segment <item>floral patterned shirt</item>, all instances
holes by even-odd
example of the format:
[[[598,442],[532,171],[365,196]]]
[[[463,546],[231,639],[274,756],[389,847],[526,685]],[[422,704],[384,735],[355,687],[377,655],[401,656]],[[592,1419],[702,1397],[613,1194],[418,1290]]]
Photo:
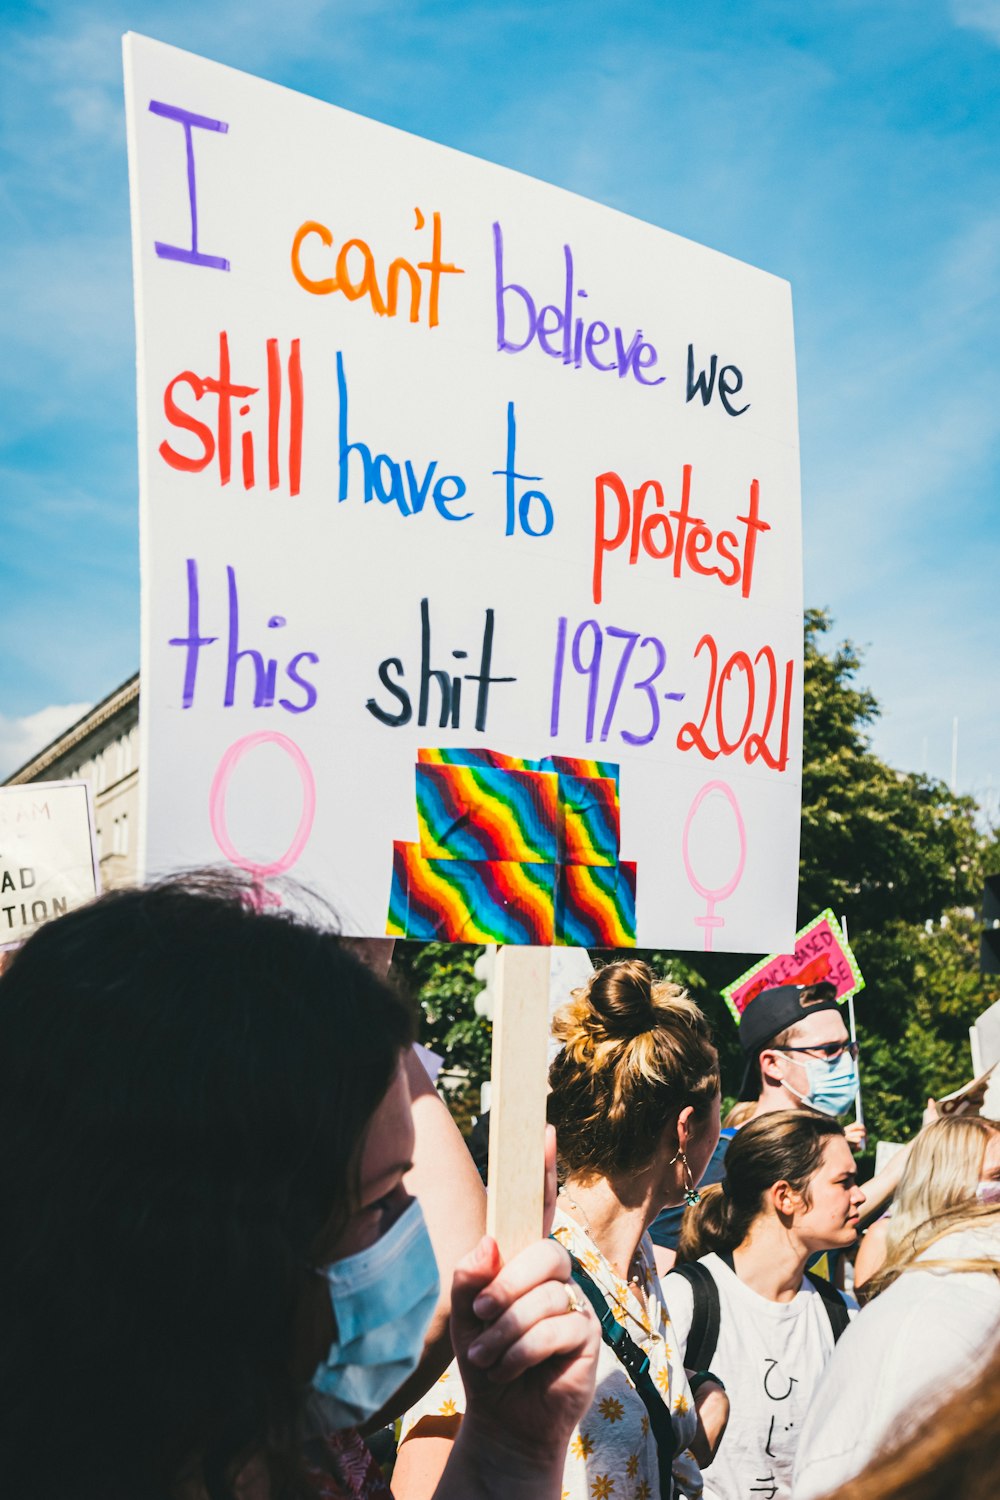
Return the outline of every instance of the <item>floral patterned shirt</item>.
[[[601,1341],[594,1402],[571,1436],[564,1473],[562,1500],[660,1500],[657,1452],[646,1409],[627,1373],[611,1349]],[[686,1447],[694,1438],[696,1423],[691,1392],[668,1317],[648,1235],[644,1235],[638,1251],[645,1303],[639,1297],[636,1288],[621,1280],[581,1226],[557,1208],[552,1234],[578,1259],[606,1297],[614,1314],[649,1357],[651,1377],[671,1410],[679,1445],[673,1468],[676,1493],[692,1500],[702,1500],[702,1480],[698,1465]],[[433,1388],[403,1419],[402,1435],[405,1439],[423,1416],[460,1414],[466,1401],[457,1365],[453,1363]]]

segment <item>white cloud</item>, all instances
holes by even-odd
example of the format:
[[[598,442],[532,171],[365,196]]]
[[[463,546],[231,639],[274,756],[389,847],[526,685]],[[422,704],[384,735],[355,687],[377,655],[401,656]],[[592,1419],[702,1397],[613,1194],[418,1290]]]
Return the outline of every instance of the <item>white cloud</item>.
[[[963,28],[980,32],[996,44],[1000,46],[1000,0],[953,0],[952,15],[955,24]]]
[[[50,705],[34,713],[18,718],[10,717],[0,714],[0,777],[9,776],[79,719],[90,708],[90,704]]]

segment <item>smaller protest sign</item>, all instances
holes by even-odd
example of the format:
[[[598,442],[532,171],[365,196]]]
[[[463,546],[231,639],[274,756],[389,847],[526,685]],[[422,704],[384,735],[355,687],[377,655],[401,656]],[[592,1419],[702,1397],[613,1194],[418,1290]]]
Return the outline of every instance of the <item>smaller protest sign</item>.
[[[994,1066],[1000,1062],[1000,1001],[997,1001],[978,1017],[970,1031],[973,1071],[978,1076],[993,1067],[982,1111],[985,1116],[992,1119],[1000,1117],[1000,1070]]]
[[[824,982],[833,983],[838,1001],[843,1001],[863,988],[865,983],[854,954],[840,925],[831,909],[825,909],[797,933],[793,953],[768,955],[722,990],[723,997],[737,1024],[746,1007],[762,990],[785,984],[803,986]]]
[[[973,1069],[976,1074],[982,1073],[1000,1063],[1000,1001],[997,1001],[979,1016],[970,1031],[973,1060]]]
[[[886,1140],[879,1140],[876,1145],[875,1165],[873,1175],[878,1176],[886,1168],[897,1153],[904,1149],[905,1143]]]
[[[83,781],[52,781],[0,788],[0,951],[19,946],[38,926],[87,902],[101,891],[89,788]]]
[[[996,1066],[994,1063],[984,1073],[937,1100],[938,1115],[942,1118],[981,1112],[991,1078]]]

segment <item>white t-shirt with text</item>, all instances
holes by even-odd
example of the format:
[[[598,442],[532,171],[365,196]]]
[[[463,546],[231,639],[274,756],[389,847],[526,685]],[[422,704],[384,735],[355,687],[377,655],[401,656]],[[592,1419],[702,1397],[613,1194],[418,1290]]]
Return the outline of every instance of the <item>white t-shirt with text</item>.
[[[771,1302],[742,1283],[732,1269],[714,1253],[700,1261],[711,1273],[720,1293],[720,1330],[710,1369],[725,1383],[731,1406],[729,1423],[712,1465],[702,1470],[706,1500],[786,1500],[790,1494],[795,1452],[811,1397],[835,1346],[830,1321],[823,1299],[807,1280],[790,1302]],[[664,1278],[664,1296],[680,1349],[685,1349],[694,1311],[691,1285],[680,1274]]]

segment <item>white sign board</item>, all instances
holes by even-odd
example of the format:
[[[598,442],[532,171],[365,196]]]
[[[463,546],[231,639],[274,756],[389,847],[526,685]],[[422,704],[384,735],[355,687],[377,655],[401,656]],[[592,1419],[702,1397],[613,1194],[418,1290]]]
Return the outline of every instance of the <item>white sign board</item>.
[[[992,1005],[978,1017],[970,1031],[970,1036],[973,1052],[973,1072],[978,1075],[1000,1064],[1000,1000]]]
[[[81,781],[52,781],[0,788],[0,950],[16,947],[45,922],[93,899],[101,891],[88,786]]]
[[[904,1148],[905,1143],[894,1142],[886,1140],[879,1140],[876,1145],[876,1152],[874,1168],[874,1175],[878,1176],[889,1164],[898,1152]]]
[[[981,1014],[970,1030],[970,1038],[974,1075],[979,1076],[991,1068],[995,1069],[990,1077],[981,1113],[989,1119],[1000,1118],[1000,1061],[1000,1000]]]
[[[791,299],[786,282],[597,204],[132,34],[125,45],[138,344],[143,586],[143,781],[147,873],[227,861],[247,871],[261,902],[281,901],[283,874],[323,893],[351,933],[483,941],[767,951],[793,939],[800,808],[802,628],[799,470]]]

